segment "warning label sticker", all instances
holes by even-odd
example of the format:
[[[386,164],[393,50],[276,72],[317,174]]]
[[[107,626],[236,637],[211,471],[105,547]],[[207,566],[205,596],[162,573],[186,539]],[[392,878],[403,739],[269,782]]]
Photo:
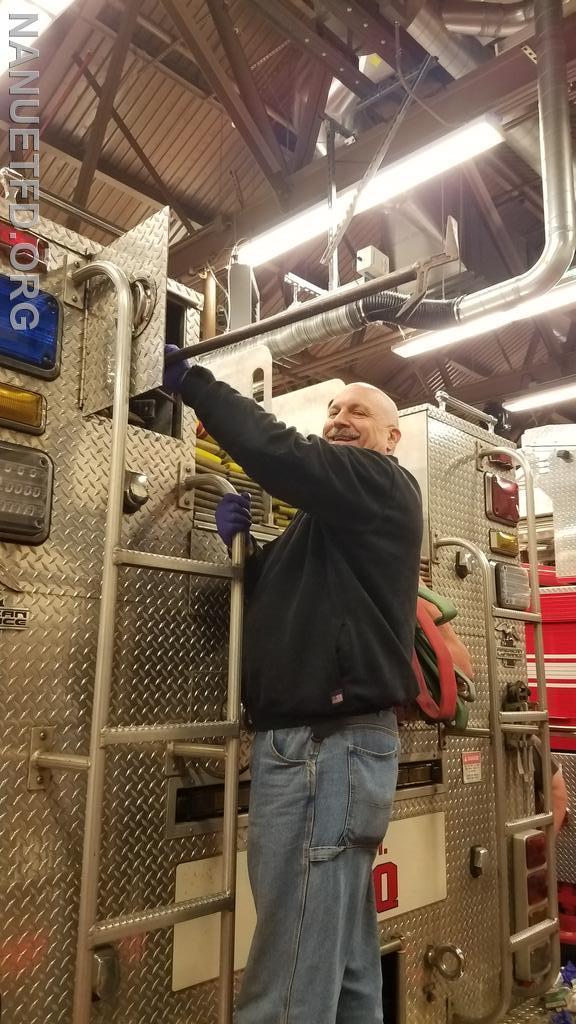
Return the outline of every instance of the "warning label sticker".
[[[482,781],[482,756],[480,751],[474,751],[470,752],[462,752],[462,777],[464,783],[474,783]]]

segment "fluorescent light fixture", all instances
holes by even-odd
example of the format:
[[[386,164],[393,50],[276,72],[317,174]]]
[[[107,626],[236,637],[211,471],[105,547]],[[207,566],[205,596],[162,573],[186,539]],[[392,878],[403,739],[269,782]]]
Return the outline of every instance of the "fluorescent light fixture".
[[[392,350],[398,355],[408,358],[426,354],[453,344],[464,342],[500,329],[512,323],[576,305],[576,268],[566,274],[559,284],[549,291],[541,295],[523,302],[512,308],[496,312],[450,327],[427,333],[421,333],[412,339],[392,346]]]
[[[522,396],[502,402],[504,408],[512,412],[517,412],[546,406],[555,405],[567,401],[576,399],[576,381],[544,390],[532,392]]]
[[[37,19],[27,27],[22,27],[22,35],[12,35],[14,44],[18,43],[23,47],[42,49],[38,44],[38,39],[51,23],[72,4],[73,0],[38,0],[34,3],[29,0],[0,0],[0,29],[1,33],[0,54],[0,74],[4,73],[9,66],[10,62],[16,60],[16,51],[14,47],[9,45],[9,33],[11,29],[15,34],[19,26],[23,26],[27,18]],[[28,63],[22,63],[18,66],[18,70],[26,70]],[[37,35],[29,35],[24,33],[37,33]]]
[[[362,192],[357,203],[356,213],[361,213],[388,201],[494,147],[504,140],[497,120],[491,116],[483,116],[457,129],[379,171]],[[328,232],[332,216],[326,200],[289,219],[238,247],[238,259],[255,267],[274,259],[280,255]],[[338,194],[336,205],[336,216],[339,222],[343,217],[353,196],[358,188],[356,184]]]

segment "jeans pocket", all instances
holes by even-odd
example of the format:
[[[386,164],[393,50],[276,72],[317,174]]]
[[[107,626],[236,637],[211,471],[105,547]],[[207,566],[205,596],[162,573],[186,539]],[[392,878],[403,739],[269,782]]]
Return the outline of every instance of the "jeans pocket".
[[[307,762],[307,747],[309,742],[310,730],[301,728],[288,728],[288,729],[269,730],[269,750],[273,760],[287,766],[301,766]]]
[[[348,746],[348,764],[349,796],[346,820],[341,845],[347,846],[376,848],[384,837],[388,826],[396,787],[398,762],[398,748],[396,735],[383,730],[379,730],[378,746],[390,748],[376,751],[352,745]]]

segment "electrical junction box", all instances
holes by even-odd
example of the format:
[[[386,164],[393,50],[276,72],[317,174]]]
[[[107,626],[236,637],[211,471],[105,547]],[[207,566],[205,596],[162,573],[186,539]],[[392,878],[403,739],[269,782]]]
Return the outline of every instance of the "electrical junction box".
[[[366,281],[389,273],[389,258],[374,246],[367,246],[356,253],[356,267],[357,271]]]

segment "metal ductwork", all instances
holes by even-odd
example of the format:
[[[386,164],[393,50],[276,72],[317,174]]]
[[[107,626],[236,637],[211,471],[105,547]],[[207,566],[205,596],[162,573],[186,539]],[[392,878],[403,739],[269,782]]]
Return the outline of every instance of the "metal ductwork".
[[[315,344],[341,338],[373,323],[385,323],[426,330],[452,326],[457,323],[456,300],[424,300],[413,310],[403,311],[411,296],[405,293],[384,290],[331,310],[301,319],[243,342],[241,346],[234,346],[230,353],[236,355],[240,347],[247,349],[260,345],[267,345],[275,362],[292,356]],[[228,354],[224,349],[202,359],[203,365],[210,366],[214,359],[220,360]],[[224,343],[226,335],[219,336]]]
[[[421,2],[411,0],[406,7],[406,28],[410,35],[428,52],[437,58],[441,66],[455,79],[465,76],[489,59],[490,55],[477,40],[456,39],[450,35],[440,15],[434,0],[425,0]]]
[[[408,6],[408,21],[406,25],[407,30],[427,51],[436,56],[440,64],[456,79],[470,73],[489,60],[491,55],[477,40],[460,38],[450,34],[442,19],[434,0],[424,0],[424,3],[413,3]],[[525,122],[507,131],[507,142],[529,166],[540,175],[541,169],[538,122],[536,118],[531,118]],[[463,9],[469,5],[464,1],[458,6]],[[482,7],[490,8],[492,4],[482,3]]]
[[[466,35],[496,38],[513,34],[532,22],[534,15],[533,2],[493,3],[482,0],[444,0],[441,11],[441,18],[446,29],[450,32]]]

